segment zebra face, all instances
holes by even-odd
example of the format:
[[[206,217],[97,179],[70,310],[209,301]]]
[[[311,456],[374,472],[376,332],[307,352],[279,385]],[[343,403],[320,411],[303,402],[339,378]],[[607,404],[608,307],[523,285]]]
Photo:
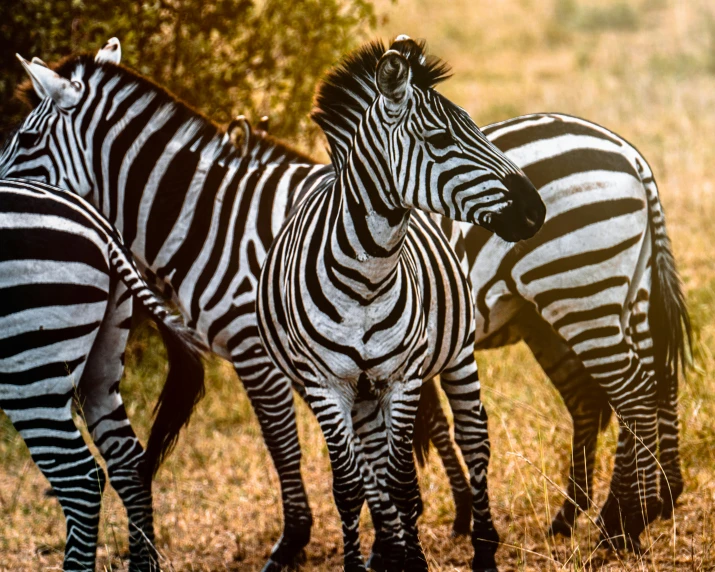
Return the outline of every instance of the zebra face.
[[[393,200],[404,207],[439,213],[449,218],[482,226],[511,242],[529,238],[539,230],[545,218],[545,207],[537,191],[521,170],[489,142],[466,112],[428,86],[421,86],[413,80],[413,65],[400,49],[400,44],[413,41],[399,38],[378,62],[375,81],[380,95],[373,107],[367,124],[375,126],[375,139],[384,142],[396,196]]]
[[[36,95],[40,98],[40,102],[26,118],[12,137],[7,141],[0,157],[0,178],[35,180],[58,186],[84,196],[88,195],[95,187],[90,175],[91,170],[85,167],[81,157],[87,156],[81,139],[77,132],[80,123],[77,117],[81,110],[80,102],[85,95],[86,87],[81,75],[81,68],[77,69],[71,79],[62,78],[35,57],[32,62],[19,58],[30,78]]]

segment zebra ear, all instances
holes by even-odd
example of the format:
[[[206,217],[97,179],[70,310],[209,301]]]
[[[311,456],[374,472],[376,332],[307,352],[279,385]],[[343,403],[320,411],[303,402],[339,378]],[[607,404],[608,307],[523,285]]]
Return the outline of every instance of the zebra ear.
[[[18,54],[16,54],[32,82],[34,88],[38,96],[42,99],[49,97],[60,107],[64,109],[69,109],[73,107],[78,103],[81,96],[82,85],[76,81],[71,81],[62,77],[42,64],[35,61],[29,62]]]
[[[244,115],[239,115],[231,121],[227,129],[226,133],[230,140],[240,151],[242,158],[248,155],[252,135],[253,135],[250,123]]]
[[[95,57],[95,61],[100,63],[105,62],[112,63],[117,65],[120,64],[122,55],[120,42],[115,36],[114,38],[109,39],[105,46],[99,50]]]
[[[401,105],[405,100],[410,88],[411,70],[409,63],[403,55],[395,50],[388,50],[381,58],[377,64],[376,75],[376,85],[381,95],[394,105]]]

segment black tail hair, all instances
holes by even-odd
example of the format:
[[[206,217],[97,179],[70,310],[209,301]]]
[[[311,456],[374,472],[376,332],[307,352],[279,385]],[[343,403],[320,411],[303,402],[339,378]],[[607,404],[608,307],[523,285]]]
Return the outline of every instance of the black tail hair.
[[[435,407],[441,407],[439,400],[439,395],[436,382],[434,378],[426,381],[422,384],[420,398],[415,423],[413,435],[413,449],[416,461],[420,467],[424,467],[429,457],[430,447],[431,442],[430,436]]]
[[[659,401],[667,400],[670,395],[677,395],[678,377],[679,369],[685,375],[688,356],[692,350],[692,327],[681,282],[672,252],[670,240],[666,232],[664,215],[654,180],[651,176],[645,179],[644,184],[648,190],[649,216],[652,250],[652,284],[649,311],[649,320],[654,346],[654,365],[658,377],[657,394]]]
[[[188,424],[195,407],[205,394],[204,368],[199,351],[193,345],[188,344],[181,332],[161,321],[156,322],[167,350],[169,365],[169,369],[166,380],[154,410],[155,417],[145,452],[142,476],[146,483],[150,483],[161,465],[175,447],[181,429]]]
[[[156,297],[140,274],[128,249],[117,232],[107,228],[110,240],[108,244],[111,267],[118,277],[123,281],[134,298],[157,325],[167,350],[169,365],[168,375],[154,411],[155,416],[140,473],[145,483],[149,485],[158,468],[174,447],[182,427],[188,424],[194,408],[205,394],[204,371],[201,355],[205,349],[178,317],[172,316],[164,301]]]

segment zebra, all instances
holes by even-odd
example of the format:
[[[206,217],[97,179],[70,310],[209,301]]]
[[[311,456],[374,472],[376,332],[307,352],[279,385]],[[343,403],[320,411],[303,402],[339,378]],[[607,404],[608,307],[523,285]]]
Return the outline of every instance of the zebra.
[[[154,547],[151,485],[141,477],[143,450],[128,421],[119,388],[133,298],[147,311],[158,326],[168,349],[170,364],[169,378],[180,376],[185,384],[203,388],[203,368],[200,358],[201,349],[188,331],[165,309],[140,276],[119,235],[96,210],[77,195],[37,182],[21,181],[0,181],[0,406],[24,440],[36,465],[49,481],[67,519],[64,570],[94,570],[101,499],[107,477],[88,448],[72,417],[72,405],[74,401],[97,448],[106,460],[110,482],[120,496],[129,517],[130,570],[158,570],[158,557]],[[183,395],[163,395],[180,418],[195,404],[183,401]],[[175,437],[181,424],[170,427]]]
[[[579,303],[598,308],[617,303],[620,316],[629,323],[624,333],[632,339],[643,367],[662,382],[658,385],[658,453],[661,465],[659,491],[662,502],[662,517],[669,518],[683,487],[678,450],[677,385],[678,362],[683,366],[690,338],[689,318],[666,232],[663,213],[653,175],[642,155],[621,137],[593,123],[567,115],[550,113],[524,116],[484,127],[483,132],[535,182],[549,212],[563,213],[571,227],[566,234],[548,238],[542,233],[529,242],[528,254],[520,245],[509,251],[487,231],[474,225],[453,225],[448,218],[437,219],[464,262],[474,284],[487,286],[474,290],[477,315],[476,349],[494,348],[524,339],[561,394],[573,418],[574,430],[567,495],[548,532],[570,536],[579,510],[585,510],[591,505],[593,468],[598,431],[606,427],[611,417],[611,401],[564,338],[558,334],[548,313],[540,314],[544,301],[572,305],[568,282],[591,286],[578,295]],[[437,448],[450,481],[457,514],[453,529],[456,534],[469,532],[470,493],[433,380],[423,386],[415,430],[415,451],[418,462],[424,464],[431,440]],[[513,286],[506,295],[494,296],[489,287],[514,271],[512,281],[519,282],[519,264],[528,268],[554,262],[552,256],[537,249],[552,240],[558,250],[582,255],[576,274],[556,283],[537,282],[535,291],[527,292]],[[626,542],[638,550],[638,530],[621,531],[619,519],[601,517],[604,535],[619,548]],[[615,243],[641,237],[631,248],[630,256],[611,266],[612,256],[598,262],[594,244],[604,251]],[[617,458],[615,476],[606,506],[617,506],[618,479],[627,463],[623,441]],[[637,290],[633,301],[617,291],[615,297],[593,279],[595,269],[602,285],[633,284]],[[621,212],[627,195],[637,199],[636,211]],[[586,214],[597,209],[601,212],[597,221]],[[629,430],[622,428],[622,440]],[[642,249],[645,259],[637,260]],[[587,330],[588,319],[581,326]]]
[[[523,170],[539,190],[549,215],[542,231],[524,246],[506,249],[480,228],[441,221],[441,225],[462,257],[472,281],[477,320],[476,349],[499,347],[524,339],[560,393],[573,417],[574,429],[568,496],[551,524],[550,533],[570,535],[579,509],[586,510],[591,502],[593,463],[598,432],[608,424],[613,406],[622,417],[616,463],[608,498],[598,519],[604,536],[617,546],[640,550],[639,537],[647,523],[659,514],[668,519],[683,487],[678,450],[677,381],[679,365],[684,366],[690,342],[690,321],[665,226],[664,215],[652,171],[641,154],[620,136],[586,120],[560,114],[531,114],[483,128],[490,140]],[[655,470],[655,423],[662,471]],[[629,363],[629,371],[619,371],[618,363]],[[636,478],[635,464],[647,475]],[[659,499],[654,477],[660,473]]]
[[[261,146],[261,153],[244,155],[245,148],[232,144],[230,131],[226,133],[147,79],[119,64],[118,50],[102,49],[96,58],[86,54],[73,56],[51,69],[39,59],[21,60],[32,82],[21,92],[35,108],[6,143],[0,158],[0,176],[39,180],[61,186],[88,199],[121,233],[144,277],[177,306],[187,325],[211,352],[231,361],[248,394],[279,477],[284,511],[284,529],[271,554],[265,570],[280,570],[292,564],[309,541],[313,520],[300,470],[301,454],[297,433],[291,383],[273,365],[263,349],[256,327],[255,290],[260,268],[272,239],[287,218],[295,185],[317,171],[330,171],[330,167],[312,164],[255,164],[275,145],[268,136],[253,139],[249,149]],[[172,441],[170,430],[154,425],[150,436],[143,471],[150,480]],[[163,392],[197,393],[197,388],[172,387],[168,382]],[[166,407],[160,406],[156,416],[163,416]],[[280,155],[292,152],[284,147]]]
[[[252,170],[214,126],[135,73],[105,61],[96,62],[86,55],[65,60],[54,72],[34,61],[23,63],[33,79],[36,96],[35,108],[3,152],[0,169],[9,176],[35,177],[62,183],[76,192],[89,196],[121,230],[148,277],[157,280],[177,304],[189,323],[217,354],[232,358],[252,400],[280,476],[285,509],[285,531],[274,550],[268,565],[288,563],[308,541],[312,519],[299,472],[300,458],[289,382],[284,385],[264,354],[253,326],[254,278],[275,230],[284,222],[288,207],[288,188],[320,167],[282,166]],[[201,208],[206,209],[215,202],[215,209],[208,212],[211,223],[203,227],[192,224],[191,216]],[[249,210],[258,211],[260,230],[246,218]],[[174,255],[154,260],[165,243]],[[152,207],[163,206],[162,217],[152,216]],[[235,221],[249,226],[235,234]],[[160,185],[168,170],[171,184]],[[186,256],[200,249],[204,255]]]
[[[425,44],[399,35],[387,49],[381,42],[372,42],[355,51],[325,77],[317,89],[312,117],[327,136],[334,171],[307,178],[297,193],[305,195],[269,250],[259,280],[257,306],[259,333],[271,358],[289,378],[301,385],[326,439],[333,472],[333,493],[343,525],[345,570],[366,570],[360,552],[358,524],[364,495],[363,479],[375,482],[383,496],[376,532],[386,570],[428,570],[419,541],[416,522],[420,509],[412,447],[412,435],[422,382],[438,373],[455,415],[455,435],[469,467],[472,490],[474,570],[496,569],[494,557],[498,536],[491,521],[486,479],[489,450],[486,412],[479,398],[480,388],[474,354],[473,307],[467,278],[446,237],[427,215],[411,215],[418,209],[481,225],[510,242],[532,237],[544,221],[545,207],[527,177],[488,142],[467,114],[433,89],[448,76],[447,64],[425,52]]]
[[[111,161],[123,160],[125,151],[135,142],[135,148],[126,164],[133,163],[136,170],[136,149],[146,145],[147,139],[155,143],[159,136],[157,132],[177,134],[178,127],[192,125],[206,125],[205,139],[198,136],[191,142],[195,155],[207,157],[205,142],[212,141],[214,130],[205,120],[180,107],[179,118],[164,127],[167,118],[155,112],[163,105],[172,105],[172,99],[158,89],[136,78],[136,74],[122,68],[121,72],[105,63],[99,66],[95,65],[87,57],[70,59],[58,68],[62,75],[72,76],[81,81],[80,87],[87,84],[86,80],[95,74],[93,81],[102,86],[109,83],[109,88],[98,95],[96,91],[91,91],[91,96],[83,98],[83,106],[89,108],[83,110],[85,127],[82,132],[85,142],[96,135],[96,126],[101,126],[100,131],[90,147],[84,142],[73,149],[64,144],[63,124],[57,125],[58,116],[71,125],[74,116],[63,112],[58,103],[36,100],[34,110],[8,145],[2,157],[0,169],[8,170],[12,176],[35,177],[52,181],[76,179],[80,194],[96,193],[95,202],[111,217],[123,216],[124,200],[129,194],[124,192],[126,178],[117,182],[108,181],[95,188],[95,184],[88,184],[83,192],[79,180],[83,172],[90,173],[92,178],[101,182],[109,175]],[[258,415],[280,478],[286,513],[286,530],[276,546],[271,559],[271,563],[288,562],[307,542],[310,535],[310,524],[312,520],[299,471],[300,453],[294,431],[293,411],[290,390],[286,390],[279,378],[271,373],[270,365],[266,364],[264,370],[260,369],[266,361],[257,356],[252,363],[242,367],[249,367],[248,391]],[[243,325],[249,333],[252,317],[246,308],[252,301],[250,288],[254,286],[256,277],[252,269],[262,262],[265,245],[262,241],[255,239],[257,232],[252,228],[242,246],[234,248],[234,230],[226,229],[217,210],[213,225],[208,229],[193,228],[192,238],[196,244],[206,244],[206,253],[211,249],[216,235],[207,234],[213,229],[217,233],[226,232],[220,236],[231,235],[230,251],[239,253],[237,265],[226,274],[225,258],[213,267],[217,275],[225,281],[244,267],[242,276],[249,276],[249,282],[243,284],[250,292],[234,290],[227,287],[222,292],[234,292],[245,295],[236,300],[235,308],[229,305],[229,311],[234,310],[233,316],[226,315],[225,320],[236,320],[230,327],[240,330]],[[272,240],[273,229],[281,226],[289,207],[286,197],[287,192],[280,177],[275,171],[270,170],[275,176],[269,186],[265,187],[266,178],[262,181],[253,173],[251,179],[253,204],[259,206],[265,201],[267,206],[259,208],[259,212],[270,213],[270,231],[266,244]],[[568,154],[558,155],[557,140],[548,137],[538,138],[533,130],[527,130],[523,135],[535,137],[530,143],[530,148],[543,147],[542,153],[553,155],[551,166],[556,172],[563,169],[586,168],[584,161],[573,163]],[[139,141],[123,140],[102,146],[106,134],[116,137],[109,127],[117,124],[124,116],[135,129],[145,119],[146,134],[155,138],[140,137]],[[221,147],[221,151],[202,162],[215,161],[224,166],[233,164],[238,173],[238,167],[230,149],[227,145]],[[186,192],[194,173],[189,167],[177,178],[172,181],[182,189],[178,194]],[[160,95],[160,101],[154,101],[150,110],[138,119],[137,110],[147,102],[140,104],[136,101],[142,97],[154,99],[156,91]],[[222,195],[217,199],[220,183],[214,180],[206,185],[201,194],[214,197],[215,202],[223,201]],[[186,307],[192,307],[192,291],[198,291],[197,298],[202,294],[207,286],[206,282],[199,282],[199,288],[181,293]],[[151,196],[143,209],[150,209],[153,202],[168,201],[167,187],[162,187],[157,195]],[[288,177],[294,184],[312,171],[295,167],[285,171],[291,173]],[[170,268],[160,280],[161,284],[176,301],[180,295],[172,294]],[[175,197],[170,201],[175,210],[181,210],[185,218],[197,202],[190,202],[179,209]],[[138,187],[144,189],[154,164],[148,163],[142,167],[145,179]],[[176,224],[177,232],[173,233],[173,240],[187,234],[187,223],[184,219],[183,226]],[[44,74],[38,59],[27,65],[39,75]],[[67,85],[69,80],[62,84],[56,76],[44,77],[45,83]],[[139,195],[135,193],[128,202],[136,218],[136,202]],[[229,195],[231,208],[241,194],[233,189]],[[38,95],[47,97],[41,81],[35,78]],[[578,401],[565,400],[573,414],[577,412]],[[167,237],[171,229],[164,226],[158,236],[157,241]],[[122,97],[123,105],[112,106],[112,100],[117,93]],[[250,342],[256,338],[249,335],[244,338],[245,347],[256,348]],[[76,136],[74,129],[67,129],[68,141],[74,141]],[[103,115],[117,110],[119,114],[112,116],[112,121],[107,122]],[[676,423],[675,408],[669,407],[672,423]],[[197,327],[209,329],[211,322],[207,319]],[[155,269],[145,268],[149,277],[156,276]],[[242,309],[246,320],[242,324],[237,323]],[[191,147],[175,137],[174,144]],[[153,190],[161,177],[160,173],[152,182]],[[77,175],[72,175],[75,163],[80,167]],[[174,264],[184,259],[183,252],[181,256],[175,256]],[[566,180],[575,183],[574,189],[578,189],[577,179],[571,178]],[[144,215],[142,225],[148,224],[149,218]],[[235,280],[232,287],[237,288],[241,283]],[[136,235],[136,223],[132,231],[132,236]],[[280,396],[269,400],[266,395]],[[620,455],[617,459],[617,468],[621,464]],[[40,137],[43,133],[50,133],[46,138]],[[196,166],[199,162],[196,158],[192,164]],[[669,449],[677,453],[677,446]],[[144,229],[143,236],[147,237],[148,231]],[[466,243],[469,249],[471,244],[469,238]],[[98,152],[93,153],[93,147],[97,147]],[[193,259],[184,264],[194,264]],[[204,279],[211,273],[204,272]],[[274,141],[273,145],[280,146],[279,142]],[[589,392],[585,391],[584,396],[588,398]],[[258,386],[261,379],[265,385]],[[265,392],[261,402],[261,391]],[[520,157],[516,155],[514,159],[519,161]],[[102,148],[105,154],[102,160]],[[677,427],[674,433],[677,439]],[[171,140],[171,134],[166,139]]]

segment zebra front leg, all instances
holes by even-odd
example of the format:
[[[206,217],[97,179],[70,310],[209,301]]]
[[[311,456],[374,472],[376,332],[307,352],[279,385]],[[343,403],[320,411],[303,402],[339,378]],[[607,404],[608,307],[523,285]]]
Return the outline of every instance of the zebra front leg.
[[[276,572],[294,565],[302,558],[304,549],[310,539],[313,520],[301,473],[301,452],[297,430],[295,410],[291,384],[272,364],[261,346],[246,354],[252,355],[251,363],[238,364],[234,359],[234,366],[245,388],[260,425],[263,437],[278,474],[281,490],[284,515],[284,528],[283,533],[273,548],[269,559],[262,572]],[[260,345],[260,339],[255,341]]]
[[[469,471],[472,494],[472,515],[473,519],[472,542],[475,552],[472,564],[472,571],[496,571],[495,555],[499,542],[499,536],[493,524],[490,509],[487,482],[487,475],[490,452],[487,423],[487,413],[480,399],[480,384],[473,352],[473,344],[467,344],[452,365],[441,373],[442,387],[448,398],[454,416],[455,438]]]
[[[71,403],[75,392],[69,376],[65,385],[56,379],[47,380],[55,393],[32,396],[33,406],[28,408],[27,399],[0,399],[0,405],[28,446],[33,460],[50,483],[63,511],[66,521],[66,539],[63,570],[88,572],[95,569],[96,551],[102,494],[106,483],[106,477],[102,469],[96,462],[74,422],[71,411]],[[61,372],[64,364],[58,363],[58,368]],[[0,373],[0,388],[3,383],[3,377]],[[34,385],[41,387],[43,381],[39,381]]]
[[[375,572],[383,572],[387,569],[384,557],[385,542],[401,534],[401,524],[396,508],[392,503],[386,491],[385,476],[388,454],[385,420],[378,399],[362,396],[359,391],[352,412],[352,422],[359,441],[362,462],[361,471],[365,495],[375,531],[375,537],[366,568]],[[382,476],[378,482],[378,473]],[[387,512],[387,523],[384,518]]]
[[[342,523],[344,551],[344,568],[346,572],[367,572],[360,550],[359,531],[359,518],[365,495],[361,470],[364,460],[361,456],[360,447],[357,443],[352,428],[351,412],[354,395],[347,394],[352,388],[321,387],[315,384],[306,385],[306,399],[317,419],[326,440],[333,473],[333,490],[334,498]]]
[[[117,492],[127,512],[129,527],[130,572],[158,570],[158,557],[154,544],[154,534],[151,483],[145,483],[140,473],[145,452],[129,422],[119,389],[124,367],[124,358],[132,312],[132,298],[125,295],[126,288],[122,281],[112,284],[106,313],[86,364],[79,386],[79,408],[94,441],[106,462],[111,485]]]
[[[404,533],[404,571],[428,571],[428,565],[418,537],[417,520],[422,511],[422,506],[413,454],[413,437],[415,420],[419,403],[422,379],[418,378],[402,382],[397,382],[388,387],[382,406],[386,420],[388,443],[387,467],[385,473],[385,479],[387,490],[399,513]],[[386,557],[386,569],[402,570],[397,559],[391,561]],[[395,556],[399,552],[394,550]],[[389,550],[384,551],[389,554]]]

